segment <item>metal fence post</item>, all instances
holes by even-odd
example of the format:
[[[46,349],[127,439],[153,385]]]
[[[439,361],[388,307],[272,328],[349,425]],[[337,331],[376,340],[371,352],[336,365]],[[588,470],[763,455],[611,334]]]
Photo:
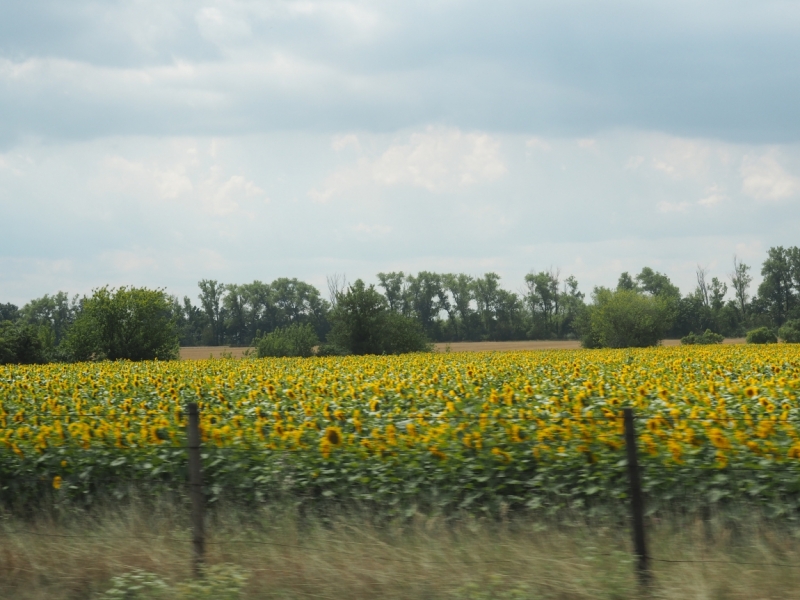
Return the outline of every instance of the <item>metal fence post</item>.
[[[645,587],[649,585],[651,576],[649,568],[649,563],[646,545],[644,522],[644,506],[639,473],[637,447],[633,408],[624,408],[624,429],[630,491],[634,549],[637,559],[637,576],[641,585]]]
[[[199,413],[197,403],[188,403],[188,426],[187,430],[189,475],[193,553],[193,572],[196,577],[202,576],[205,550],[204,529],[204,497],[202,483],[202,470],[200,450],[201,442],[199,422]]]

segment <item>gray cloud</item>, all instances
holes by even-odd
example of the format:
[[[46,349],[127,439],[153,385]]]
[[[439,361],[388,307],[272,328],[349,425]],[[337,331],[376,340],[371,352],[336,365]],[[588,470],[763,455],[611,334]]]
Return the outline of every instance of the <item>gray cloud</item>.
[[[697,262],[724,276],[734,251],[755,267],[769,245],[795,244],[800,222],[800,121],[793,113],[800,96],[800,7],[797,3],[726,1],[655,3],[572,0],[557,2],[254,0],[7,2],[0,5],[0,209],[9,224],[0,239],[0,301],[21,301],[62,288],[79,293],[104,284],[156,285],[194,296],[196,280],[207,276],[234,282],[296,275],[323,287],[328,272],[368,278],[383,270],[498,271],[513,290],[528,270],[559,266],[578,277],[584,289],[614,282],[620,271],[648,265],[667,272],[688,292]]]
[[[628,2],[600,3],[578,0],[558,3],[530,2],[247,2],[137,2],[5,3],[0,11],[0,111],[15,118],[4,119],[0,135],[7,146],[24,135],[83,139],[108,135],[220,135],[287,130],[336,131],[356,129],[390,131],[435,122],[463,128],[578,136],[613,128],[645,129],[734,141],[779,143],[800,140],[800,126],[792,111],[800,96],[800,66],[794,58],[800,49],[800,4],[784,2],[681,2],[665,5]]]

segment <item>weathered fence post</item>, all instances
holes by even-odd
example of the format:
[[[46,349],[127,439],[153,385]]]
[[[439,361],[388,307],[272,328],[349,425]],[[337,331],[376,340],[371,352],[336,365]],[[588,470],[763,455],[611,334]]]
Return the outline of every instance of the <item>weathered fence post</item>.
[[[202,485],[202,470],[200,450],[201,442],[199,422],[199,413],[197,403],[188,403],[188,426],[187,430],[188,452],[188,459],[191,511],[192,538],[193,548],[193,573],[197,577],[202,575],[204,560],[204,497]]]
[[[634,549],[637,556],[637,576],[641,585],[645,587],[649,585],[650,581],[649,563],[647,554],[644,524],[644,510],[638,463],[636,436],[633,412],[633,408],[624,408],[624,429],[630,490]]]

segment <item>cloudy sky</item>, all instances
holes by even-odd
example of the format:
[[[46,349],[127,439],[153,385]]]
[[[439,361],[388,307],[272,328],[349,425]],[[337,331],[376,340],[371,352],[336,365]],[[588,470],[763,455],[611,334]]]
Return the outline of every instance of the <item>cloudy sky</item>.
[[[203,277],[238,283],[294,275],[324,288],[326,274],[372,279],[379,270],[497,272],[508,289],[519,289],[525,272],[553,267],[577,277],[584,291],[647,265],[665,272],[688,293],[697,263],[724,277],[735,253],[757,269],[770,245],[800,245],[800,3],[785,1],[473,1],[165,0],[0,1],[0,302],[19,302],[60,289],[80,294],[102,284],[162,286],[175,294],[196,296],[196,282]]]

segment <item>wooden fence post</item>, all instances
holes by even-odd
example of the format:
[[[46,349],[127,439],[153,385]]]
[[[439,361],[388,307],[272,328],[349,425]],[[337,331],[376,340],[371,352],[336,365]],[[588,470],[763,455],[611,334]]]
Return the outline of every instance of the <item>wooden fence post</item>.
[[[633,410],[632,408],[624,408],[624,427],[630,492],[634,548],[637,558],[637,575],[640,584],[644,587],[648,586],[650,582],[649,560],[647,555],[644,522],[644,506],[639,473],[637,449]]]
[[[189,475],[193,553],[193,572],[196,577],[202,576],[205,549],[204,530],[204,497],[202,483],[202,470],[200,450],[201,442],[199,423],[199,413],[197,403],[188,403],[188,426],[187,430]]]

